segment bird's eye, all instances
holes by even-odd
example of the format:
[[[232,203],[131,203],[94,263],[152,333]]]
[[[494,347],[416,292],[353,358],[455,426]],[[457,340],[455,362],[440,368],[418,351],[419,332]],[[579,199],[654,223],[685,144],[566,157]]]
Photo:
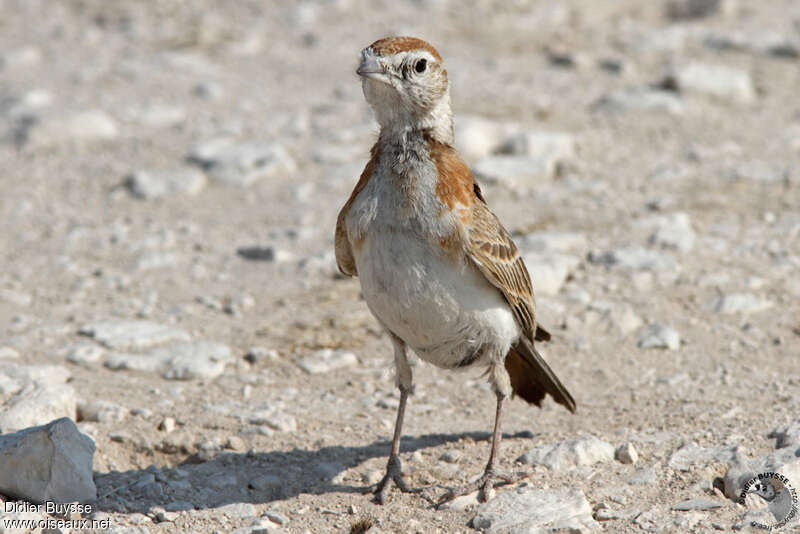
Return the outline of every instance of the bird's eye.
[[[427,60],[425,59],[421,59],[416,62],[414,66],[414,70],[418,73],[422,73],[426,70],[427,64]]]

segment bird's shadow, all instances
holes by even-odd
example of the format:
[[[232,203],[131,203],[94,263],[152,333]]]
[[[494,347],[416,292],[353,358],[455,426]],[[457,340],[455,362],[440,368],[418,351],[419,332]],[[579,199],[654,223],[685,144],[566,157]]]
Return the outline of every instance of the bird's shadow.
[[[145,513],[161,506],[169,511],[188,509],[202,510],[237,503],[263,504],[295,497],[301,494],[320,495],[330,493],[366,493],[368,483],[341,476],[346,471],[374,457],[388,457],[391,442],[382,440],[361,447],[327,446],[315,450],[297,449],[281,451],[237,453],[225,452],[203,459],[195,455],[173,468],[148,468],[94,474],[98,497],[94,507],[101,511],[119,513]],[[416,437],[404,436],[400,446],[402,454],[458,441],[466,437],[478,441],[489,440],[492,436],[487,431],[455,434],[430,434]],[[503,438],[530,438],[530,432],[520,432]]]

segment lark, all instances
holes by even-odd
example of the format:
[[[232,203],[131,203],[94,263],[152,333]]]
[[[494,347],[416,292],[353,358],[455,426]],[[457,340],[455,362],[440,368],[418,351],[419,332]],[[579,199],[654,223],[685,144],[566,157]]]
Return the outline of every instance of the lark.
[[[412,373],[407,350],[412,349],[421,359],[443,369],[460,369],[471,366],[483,366],[496,396],[496,416],[488,462],[483,475],[471,484],[448,490],[439,503],[479,489],[479,499],[487,500],[496,485],[514,481],[496,470],[504,402],[513,394],[537,406],[548,395],[574,413],[575,401],[534,345],[552,336],[537,323],[532,284],[528,271],[510,235],[488,207],[484,195],[455,148],[448,76],[441,55],[429,43],[414,37],[391,37],[378,40],[361,51],[358,69],[364,95],[381,127],[379,137],[355,188],[339,214],[335,232],[335,250],[338,267],[346,275],[358,277],[366,304],[392,341],[400,399],[386,475],[375,488],[376,502],[384,503],[393,484],[403,492],[418,492],[403,481],[399,451],[405,408],[412,389]]]

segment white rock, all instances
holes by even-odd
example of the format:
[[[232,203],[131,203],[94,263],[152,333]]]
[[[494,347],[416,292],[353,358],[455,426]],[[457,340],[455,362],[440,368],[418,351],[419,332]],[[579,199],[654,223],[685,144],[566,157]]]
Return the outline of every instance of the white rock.
[[[0,302],[5,302],[19,306],[27,306],[31,304],[33,298],[29,294],[19,291],[8,289],[0,289]]]
[[[246,187],[260,179],[281,174],[291,174],[297,169],[294,161],[282,145],[275,143],[246,142],[238,143],[226,138],[218,138],[196,144],[190,148],[189,160],[199,164],[205,169],[210,178],[223,184]]]
[[[559,164],[575,157],[576,151],[576,142],[571,134],[559,132],[539,131],[523,131],[512,135],[505,139],[500,149],[500,153],[529,157],[548,162],[554,167]]]
[[[673,506],[671,510],[682,511],[692,511],[697,510],[699,511],[710,510],[722,507],[722,503],[710,499],[702,498],[693,498],[681,502]]]
[[[483,158],[474,165],[473,170],[477,180],[492,184],[499,184],[511,187],[527,184],[533,185],[539,181],[552,179],[555,173],[556,165],[551,159],[526,156],[497,155]]]
[[[626,442],[618,447],[615,451],[615,459],[620,462],[624,464],[635,464],[638,460],[638,453],[632,443]]]
[[[126,180],[126,184],[133,195],[145,199],[153,199],[178,194],[196,195],[205,187],[207,181],[205,175],[197,169],[188,168],[168,170],[143,170],[135,172]]]
[[[8,346],[2,346],[0,349],[0,359],[15,359],[19,358],[19,352],[13,348]]]
[[[528,253],[523,255],[523,259],[531,276],[534,290],[534,294],[551,295],[557,294],[566,281],[568,277],[580,263],[580,259],[569,255],[554,253]]]
[[[111,353],[105,363],[106,367],[116,370],[134,370],[148,372],[159,372],[166,379],[187,380],[201,378],[213,378],[220,375],[224,370],[226,364],[232,360],[232,351],[227,345],[206,341],[197,341],[193,342],[182,343],[156,348],[144,354]]]
[[[243,518],[246,517],[255,517],[257,514],[254,505],[247,503],[233,503],[216,508],[215,512],[221,514],[231,517]]]
[[[628,306],[622,306],[621,309],[617,310],[610,314],[609,318],[611,322],[622,334],[626,335],[638,329],[642,326],[643,322],[642,318],[634,312],[632,308]]]
[[[650,220],[649,223],[657,227],[656,231],[650,237],[650,243],[656,245],[669,249],[674,249],[684,252],[690,251],[694,246],[696,235],[692,227],[689,215],[683,212],[678,212],[667,215],[659,216]]]
[[[144,125],[156,128],[164,128],[177,125],[183,122],[186,118],[186,113],[184,109],[179,107],[162,104],[153,104],[142,110],[137,111],[135,118],[138,122]]]
[[[553,470],[560,471],[565,471],[578,466],[592,465],[596,463],[614,461],[615,448],[609,443],[592,436],[586,436],[577,439],[563,441],[552,444],[537,447],[522,455],[518,460],[524,464],[534,464],[543,465]]]
[[[729,314],[739,313],[744,314],[757,313],[771,308],[775,305],[773,302],[765,299],[761,299],[751,294],[729,294],[718,298],[714,303],[714,308],[718,313]]]
[[[111,320],[85,324],[79,332],[84,335],[90,336],[107,347],[118,350],[141,349],[172,341],[189,341],[189,334],[181,329],[147,321]]]
[[[617,266],[628,269],[635,270],[673,270],[677,267],[673,259],[661,252],[639,247],[629,247],[598,253],[592,252],[589,256],[590,262],[610,266]]]
[[[97,345],[85,343],[83,344],[78,344],[67,348],[63,351],[65,359],[70,362],[80,365],[88,366],[97,362],[105,355],[106,350]]]
[[[28,45],[23,47],[10,49],[5,51],[0,54],[0,68],[13,68],[30,67],[36,65],[41,61],[42,55],[41,50],[37,47]]]
[[[469,162],[474,162],[491,154],[498,148],[510,128],[506,125],[481,116],[465,114],[457,114],[455,120],[455,145],[461,155]]]
[[[675,73],[675,79],[680,91],[690,93],[697,93],[728,101],[745,104],[752,103],[756,98],[756,92],[750,74],[745,71],[720,65],[713,65],[696,62],[692,62],[680,69]]]
[[[595,109],[603,111],[620,112],[632,111],[639,112],[665,112],[676,115],[682,114],[684,110],[683,100],[673,92],[664,90],[645,88],[628,88],[610,94],[604,97],[595,104]]]
[[[255,412],[248,417],[248,423],[256,425],[265,425],[271,429],[282,432],[293,432],[297,430],[297,425],[296,420],[293,416],[272,410],[267,410],[259,412]]]
[[[0,490],[3,494],[38,503],[53,501],[60,503],[94,501],[97,496],[93,476],[93,455],[95,451],[95,444],[90,438],[80,433],[72,420],[62,417],[43,426],[28,428],[14,434],[0,436]]]
[[[674,20],[699,18],[719,14],[729,16],[735,13],[738,7],[738,0],[669,0],[666,4],[667,9],[666,12],[669,17]]]
[[[75,391],[66,381],[70,376],[69,370],[60,366],[8,366],[0,367],[0,375],[10,379],[14,384],[9,393],[14,395],[4,403],[0,412],[0,432],[14,431],[45,423],[64,416],[75,420],[77,403]],[[3,380],[3,388],[7,389],[12,385]]]
[[[122,422],[129,411],[118,404],[108,401],[96,400],[86,403],[79,403],[77,410],[79,419],[85,421],[108,423],[115,423]]]
[[[574,251],[583,253],[587,246],[587,240],[585,235],[581,233],[550,231],[543,231],[526,234],[515,240],[521,250],[533,252],[567,252]]]
[[[505,491],[481,506],[472,521],[472,526],[476,529],[492,532],[557,532],[566,531],[576,533],[588,532],[599,528],[599,524],[594,521],[590,504],[581,490],[575,488],[542,490],[529,488],[521,488],[515,491]]]
[[[714,462],[723,463],[727,463],[733,461],[737,456],[741,454],[741,449],[737,446],[730,446],[726,447],[722,446],[706,448],[700,446],[694,442],[688,442],[675,451],[670,457],[667,465],[672,468],[682,471],[689,471],[697,467],[704,467]]]
[[[665,348],[671,350],[679,350],[681,341],[680,336],[676,330],[669,326],[658,324],[654,324],[646,327],[642,332],[639,338],[638,345],[642,349],[655,348]]]
[[[22,125],[24,131],[20,132],[20,137],[35,146],[48,146],[72,141],[85,142],[108,140],[115,139],[119,134],[115,121],[103,111],[97,110],[90,110],[81,112],[69,113],[61,116],[53,115],[38,116],[36,120]]]
[[[337,369],[349,367],[357,365],[358,361],[356,356],[351,352],[328,349],[323,349],[315,352],[298,363],[299,367],[310,374],[317,374],[326,373]]]

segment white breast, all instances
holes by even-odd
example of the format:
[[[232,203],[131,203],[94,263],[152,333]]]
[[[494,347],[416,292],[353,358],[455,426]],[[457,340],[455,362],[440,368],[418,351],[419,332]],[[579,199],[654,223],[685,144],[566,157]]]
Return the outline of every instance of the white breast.
[[[440,237],[454,231],[455,221],[441,214],[438,198],[433,190],[416,192],[428,202],[414,202],[415,209],[409,209],[407,199],[391,182],[372,179],[353,202],[347,222],[348,228],[364,237],[361,245],[353,248],[363,295],[372,313],[386,328],[406,342],[423,359],[441,367],[455,367],[471,360],[487,362],[489,358],[503,358],[511,345],[518,339],[520,330],[505,299],[462,254],[447,254],[439,244]],[[427,187],[423,180],[420,187]]]

